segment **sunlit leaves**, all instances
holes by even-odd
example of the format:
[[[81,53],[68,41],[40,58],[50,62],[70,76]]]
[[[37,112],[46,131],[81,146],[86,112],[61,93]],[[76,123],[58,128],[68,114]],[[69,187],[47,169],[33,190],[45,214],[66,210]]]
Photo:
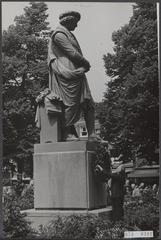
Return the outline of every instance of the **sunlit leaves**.
[[[104,55],[105,70],[107,74],[111,79],[107,84],[107,90],[104,96],[104,104],[106,108],[104,115],[100,114],[100,120],[104,126],[102,129],[102,135],[107,139],[115,143],[120,148],[120,152],[126,152],[125,157],[125,161],[135,157],[134,153],[140,144],[141,145],[145,146],[146,151],[142,151],[142,155],[151,163],[155,158],[155,151],[158,147],[159,119],[158,111],[159,111],[158,105],[159,101],[158,97],[159,93],[158,84],[158,56],[157,33],[157,27],[156,4],[148,2],[146,3],[138,2],[134,7],[134,13],[130,20],[129,24],[125,25],[120,30],[113,32],[112,39],[114,43],[114,53]]]

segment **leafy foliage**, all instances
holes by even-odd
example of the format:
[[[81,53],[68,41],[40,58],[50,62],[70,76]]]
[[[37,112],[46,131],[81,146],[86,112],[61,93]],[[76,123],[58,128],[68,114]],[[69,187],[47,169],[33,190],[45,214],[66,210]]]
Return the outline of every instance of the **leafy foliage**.
[[[41,234],[39,235],[44,238],[46,238],[45,237],[53,239],[57,238],[57,239],[61,238],[74,239],[94,239],[96,235],[98,236],[97,232],[101,231],[102,228],[106,228],[108,229],[110,224],[108,221],[104,221],[92,215],[85,215],[87,216],[79,215],[70,215],[72,216],[64,217],[59,217],[59,216],[48,225],[46,226],[41,226],[40,229]]]
[[[6,195],[5,194],[5,199],[3,209],[4,231],[6,236],[5,237],[13,238],[16,237],[26,237],[30,232],[31,234],[32,230],[29,222],[25,220],[25,214],[21,214],[20,212],[20,208],[18,200],[15,194],[10,195],[10,194]]]
[[[150,189],[144,192],[142,197],[132,197],[126,202],[125,203],[125,223],[128,223],[130,227],[131,226],[135,226],[139,229],[143,231],[148,230],[153,230],[154,232],[154,237],[158,237],[159,235],[159,198],[158,200],[151,189]]]
[[[109,152],[108,148],[108,144],[106,142],[104,143],[99,142],[98,144],[97,142],[97,146],[95,151],[96,155],[94,159],[94,161],[92,161],[92,167],[94,171],[94,173],[98,180],[102,181],[103,182],[107,182],[107,181],[111,174],[111,161]]]
[[[21,209],[21,210],[32,209],[34,208],[34,187],[35,186],[31,185],[25,188],[24,189],[22,192],[22,193],[19,199],[19,205]]]
[[[2,63],[3,85],[3,107],[4,111],[3,120],[3,131],[4,139],[3,143],[4,151],[4,165],[8,164],[9,159],[14,159],[18,164],[19,173],[23,171],[23,165],[25,165],[25,170],[29,175],[32,171],[32,162],[33,144],[39,140],[38,134],[38,130],[35,128],[34,123],[36,104],[35,99],[41,89],[48,85],[48,81],[47,52],[47,39],[40,37],[42,31],[48,30],[47,13],[46,14],[47,7],[45,3],[41,2],[30,2],[30,6],[24,8],[24,14],[15,18],[15,25],[9,26],[8,30],[3,31],[2,40]]]
[[[61,238],[76,239],[88,239],[89,237],[92,238],[94,237],[96,231],[95,226],[95,222],[93,217],[89,216],[85,217],[85,216],[72,215],[68,217],[59,217],[58,215],[57,219],[53,220],[49,225],[44,227],[42,225],[40,229],[42,238],[43,237]]]
[[[138,1],[133,7],[133,15],[130,20],[129,24],[125,25],[119,30],[113,33],[112,38],[114,45],[114,53],[104,55],[104,61],[106,73],[111,79],[107,84],[107,88],[102,105],[98,107],[104,109],[102,113],[98,113],[101,125],[101,135],[110,142],[114,143],[127,161],[139,154],[141,158],[146,158],[149,163],[153,161],[159,161],[154,151],[158,148],[159,130],[159,103],[158,68],[158,57],[157,34],[157,26],[156,3]]]
[[[124,235],[124,231],[129,230],[134,230],[138,229],[121,222],[118,222],[114,224],[107,219],[102,218],[91,214],[87,215],[73,215],[66,217],[61,217],[59,216],[48,224],[49,225],[44,226],[40,226],[40,237],[44,238],[57,239],[110,239],[121,239]]]

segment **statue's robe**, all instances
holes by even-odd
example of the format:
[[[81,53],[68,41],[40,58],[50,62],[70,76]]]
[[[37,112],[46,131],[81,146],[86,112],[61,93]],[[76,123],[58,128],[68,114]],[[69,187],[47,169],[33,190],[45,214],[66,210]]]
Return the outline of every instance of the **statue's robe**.
[[[78,43],[74,35],[63,26],[59,25],[53,33],[49,42],[48,54],[49,74],[49,87],[56,96],[58,96],[63,103],[65,114],[65,126],[71,126],[76,123],[80,119],[80,115],[84,108],[94,108],[94,104],[86,77],[84,73],[80,74],[79,67],[86,67],[87,60],[83,57],[82,52]]]

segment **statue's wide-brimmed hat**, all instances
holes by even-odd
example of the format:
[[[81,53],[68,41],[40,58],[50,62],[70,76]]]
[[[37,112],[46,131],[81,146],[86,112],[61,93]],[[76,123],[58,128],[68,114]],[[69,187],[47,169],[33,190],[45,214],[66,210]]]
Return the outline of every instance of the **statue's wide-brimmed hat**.
[[[73,11],[67,11],[69,12],[65,12],[61,14],[60,15],[59,17],[60,23],[64,23],[73,21],[73,20],[78,22],[80,20],[81,16],[79,12]]]

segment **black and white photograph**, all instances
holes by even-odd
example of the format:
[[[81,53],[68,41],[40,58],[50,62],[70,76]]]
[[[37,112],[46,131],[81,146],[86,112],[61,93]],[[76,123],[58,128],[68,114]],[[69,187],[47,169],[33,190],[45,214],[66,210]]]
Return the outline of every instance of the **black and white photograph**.
[[[152,0],[129,2],[92,2],[78,1],[74,2],[58,1],[43,2],[11,1],[2,1],[1,7],[2,17],[1,31],[2,39],[2,123],[3,141],[2,174],[3,178],[2,205],[2,238],[7,239],[90,239],[94,240],[105,239],[159,239],[159,175],[160,170],[159,157],[159,97],[160,75],[160,3]]]

